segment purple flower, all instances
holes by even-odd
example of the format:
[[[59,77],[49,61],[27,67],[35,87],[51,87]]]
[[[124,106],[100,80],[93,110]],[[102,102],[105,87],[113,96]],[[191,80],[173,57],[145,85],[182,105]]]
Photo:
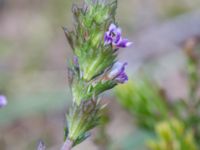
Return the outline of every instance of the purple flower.
[[[128,63],[124,63],[116,62],[113,66],[109,74],[108,73],[108,78],[112,79],[119,83],[126,83],[124,82],[128,81],[128,77],[125,72],[125,67],[127,64]]]
[[[45,150],[46,148],[46,147],[43,141],[40,140],[37,146],[37,150]]]
[[[105,45],[112,44],[112,45],[117,47],[118,48],[125,48],[131,45],[132,43],[133,42],[129,42],[128,39],[123,39],[121,34],[122,34],[121,28],[117,27],[116,25],[112,23],[109,27],[109,30],[105,33],[104,38]]]
[[[7,100],[5,96],[1,95],[0,96],[0,108],[2,108],[6,106],[7,104]]]

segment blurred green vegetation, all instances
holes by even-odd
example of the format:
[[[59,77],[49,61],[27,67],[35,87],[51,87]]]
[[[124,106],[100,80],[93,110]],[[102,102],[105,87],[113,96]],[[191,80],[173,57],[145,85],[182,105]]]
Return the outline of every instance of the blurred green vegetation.
[[[139,125],[140,126],[145,128],[152,129],[156,123],[157,122],[163,119],[168,117],[168,112],[167,101],[164,96],[161,89],[158,88],[158,84],[157,86],[156,83],[152,82],[148,79],[144,78],[136,78],[132,81],[130,81],[126,84],[117,87],[116,90],[116,95],[117,99],[122,106],[132,114],[136,117],[136,120]]]
[[[198,94],[199,88],[199,58],[198,43],[196,38],[191,38],[186,41],[183,48],[185,55],[187,59],[185,73],[187,78],[187,82],[188,96],[182,99],[177,99],[169,100],[168,96],[165,94],[165,90],[159,87],[155,81],[150,80],[151,76],[138,75],[126,84],[116,88],[116,97],[121,105],[132,115],[134,120],[138,123],[137,126],[138,130],[146,130],[153,134],[155,133],[158,137],[157,140],[152,140],[148,143],[150,150],[187,150],[189,149],[194,150],[198,149],[196,144],[199,144],[199,137],[200,131],[199,120],[199,113],[200,99]],[[133,143],[138,140],[136,136],[136,138],[131,138]],[[148,136],[148,132],[144,133]]]
[[[148,145],[151,150],[197,150],[196,142],[194,138],[194,136],[192,130],[186,130],[184,123],[174,118],[172,119],[158,123],[155,128],[157,136],[158,136],[156,140],[150,140],[148,141]]]
[[[147,139],[151,139],[155,137],[153,133],[146,130],[140,130],[142,129],[138,130],[137,130],[133,132],[129,132],[131,133],[125,137],[123,137],[118,141],[114,141],[111,146],[110,149],[113,150],[134,150],[132,149],[139,150],[146,150],[146,148],[147,148],[145,144]]]

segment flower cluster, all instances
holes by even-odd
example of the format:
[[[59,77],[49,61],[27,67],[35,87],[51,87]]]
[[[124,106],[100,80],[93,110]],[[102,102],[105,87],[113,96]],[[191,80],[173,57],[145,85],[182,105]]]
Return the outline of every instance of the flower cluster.
[[[112,44],[114,47],[119,48],[125,48],[131,45],[132,43],[133,42],[129,42],[128,39],[123,39],[122,37],[122,33],[121,28],[117,27],[116,25],[112,23],[109,27],[109,30],[105,33],[104,37],[105,45]]]
[[[80,143],[88,137],[88,131],[98,125],[101,115],[101,111],[103,108],[99,102],[99,95],[105,91],[113,88],[118,84],[124,83],[129,79],[125,72],[125,67],[128,63],[121,63],[117,61],[117,52],[119,48],[125,48],[133,44],[126,39],[122,38],[122,32],[120,28],[115,25],[115,16],[117,5],[117,0],[113,0],[112,2],[108,3],[98,0],[94,1],[90,0],[86,0],[84,7],[80,8],[75,5],[73,7],[73,11],[76,23],[75,31],[70,31],[65,28],[64,29],[65,34],[70,45],[73,51],[74,56],[69,66],[69,72],[68,76],[70,85],[72,90],[73,104],[67,117],[67,123],[65,133],[65,137],[69,142],[69,140],[75,145]]]
[[[0,108],[2,108],[6,106],[7,104],[7,100],[5,96],[1,95],[0,96]]]

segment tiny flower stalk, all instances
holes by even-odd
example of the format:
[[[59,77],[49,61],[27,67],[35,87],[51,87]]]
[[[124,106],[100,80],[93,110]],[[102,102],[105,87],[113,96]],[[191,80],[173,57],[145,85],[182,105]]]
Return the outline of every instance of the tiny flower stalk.
[[[128,63],[121,63],[117,61],[117,54],[120,48],[125,48],[133,44],[126,39],[122,38],[122,33],[121,29],[116,25],[115,18],[116,11],[117,5],[117,0],[114,0],[110,2],[104,2],[101,0],[92,1],[94,0],[85,0],[85,5],[81,8],[77,7],[79,6],[74,5],[72,9],[75,19],[75,30],[70,32],[67,28],[63,28],[68,41],[73,51],[74,56],[69,66],[68,72],[68,76],[73,98],[73,104],[68,114],[66,115],[67,121],[65,132],[65,139],[67,140],[64,145],[68,145],[66,143],[73,143],[70,145],[74,146],[82,142],[90,135],[88,131],[97,126],[99,123],[101,117],[101,113],[104,107],[100,104],[99,95],[105,91],[111,89],[119,84],[125,83],[128,79],[128,77],[125,72],[125,68]],[[63,150],[66,148],[63,146]]]

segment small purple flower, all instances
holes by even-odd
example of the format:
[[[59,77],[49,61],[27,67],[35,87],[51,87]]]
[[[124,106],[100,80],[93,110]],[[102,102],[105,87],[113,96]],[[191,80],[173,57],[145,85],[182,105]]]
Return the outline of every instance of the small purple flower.
[[[109,27],[109,30],[105,33],[104,38],[105,45],[112,44],[112,45],[117,47],[118,48],[125,48],[131,45],[132,43],[133,42],[129,42],[128,39],[123,39],[121,34],[122,34],[121,28],[117,27],[116,25],[112,23]]]
[[[116,62],[113,66],[110,73],[108,74],[108,78],[112,79],[119,83],[126,83],[124,82],[128,81],[128,77],[125,72],[125,67],[127,64],[128,63],[124,63]]]
[[[7,100],[5,96],[1,95],[0,96],[0,108],[2,108],[6,106],[7,104]]]
[[[37,148],[37,150],[45,150],[46,148],[46,147],[43,141],[40,140],[38,143]]]

